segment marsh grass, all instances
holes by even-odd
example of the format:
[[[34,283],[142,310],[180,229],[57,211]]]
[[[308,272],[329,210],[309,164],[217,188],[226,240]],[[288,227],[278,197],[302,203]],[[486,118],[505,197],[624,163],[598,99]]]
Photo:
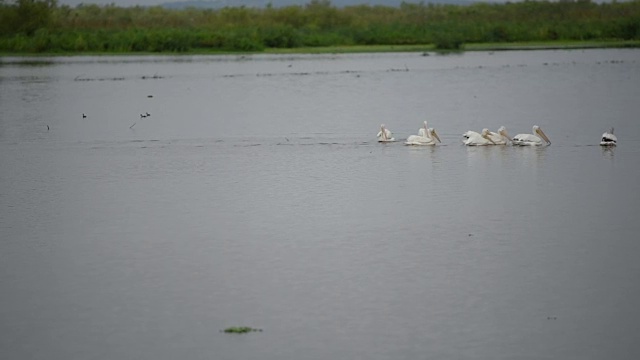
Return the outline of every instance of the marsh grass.
[[[471,50],[487,47],[489,43],[493,49],[523,48],[527,44],[549,44],[553,47],[577,46],[637,46],[640,39],[640,1],[592,3],[588,0],[573,2],[540,2],[530,1],[498,4],[480,3],[464,6],[404,3],[398,7],[364,5],[336,8],[329,1],[314,0],[303,6],[291,6],[280,8],[227,8],[216,10],[195,9],[175,10],[158,7],[137,7],[123,8],[114,6],[80,5],[74,8],[58,5],[52,0],[32,0],[14,4],[0,3],[0,52],[15,54],[81,54],[172,53],[339,52],[384,51]]]

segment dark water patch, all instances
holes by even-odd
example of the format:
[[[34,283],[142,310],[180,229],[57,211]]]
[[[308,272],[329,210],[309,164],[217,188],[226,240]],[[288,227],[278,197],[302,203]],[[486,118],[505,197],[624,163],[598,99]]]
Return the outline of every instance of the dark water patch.
[[[386,71],[388,72],[408,72],[410,71],[408,67],[405,66],[405,68],[391,68]]]
[[[52,82],[54,79],[49,76],[9,76],[3,77],[5,76],[0,76],[0,80],[5,80],[11,82],[13,81],[22,83],[23,84],[44,84]]]
[[[109,77],[91,78],[87,78],[82,76],[84,75],[79,75],[74,78],[74,81],[82,82],[99,81],[124,81],[126,77]]]
[[[327,71],[305,72],[287,72],[277,73],[273,72],[267,73],[245,74],[225,74],[220,77],[227,78],[237,78],[254,76],[259,77],[288,77],[292,76],[295,77],[318,76],[336,75],[343,74],[360,74],[364,71],[348,70],[342,70],[340,71]],[[407,71],[403,69],[400,69],[396,71]]]
[[[50,60],[33,59],[11,58],[4,59],[0,56],[0,66],[7,65],[15,65],[29,67],[35,67],[48,66],[54,64],[54,62]]]
[[[144,76],[146,75],[141,76],[141,79],[144,80],[149,80],[149,79],[153,80],[160,79],[164,79],[165,77],[166,76],[162,76],[155,74],[151,76]]]

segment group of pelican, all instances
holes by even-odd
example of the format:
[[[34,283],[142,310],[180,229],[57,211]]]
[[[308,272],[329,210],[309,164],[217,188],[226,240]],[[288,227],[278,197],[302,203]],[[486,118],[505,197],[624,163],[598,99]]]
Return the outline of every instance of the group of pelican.
[[[463,144],[470,146],[503,145],[510,143],[521,146],[533,146],[550,145],[551,143],[549,139],[539,126],[535,125],[532,130],[532,134],[519,134],[511,138],[508,133],[505,127],[501,126],[496,132],[492,132],[485,128],[480,133],[473,131],[468,131],[463,134]],[[405,142],[406,145],[426,146],[432,146],[441,141],[435,129],[429,128],[425,120],[422,127],[418,131],[418,135],[410,135]],[[395,140],[390,130],[386,128],[383,123],[377,136],[379,142],[394,142]]]
[[[436,145],[436,141],[441,142],[440,138],[434,128],[428,128],[427,121],[424,121],[422,127],[418,131],[418,135],[411,135],[405,140],[405,145],[428,146]],[[380,127],[380,131],[377,133],[378,142],[394,142],[395,140],[390,132],[383,123]]]
[[[485,128],[479,133],[472,131],[468,131],[463,134],[463,143],[468,146],[502,145],[507,145],[508,143],[519,146],[537,146],[550,145],[551,143],[547,136],[538,125],[534,125],[531,134],[518,134],[512,138],[509,135],[505,127],[501,126],[497,132],[492,132]]]
[[[534,125],[530,134],[526,133],[520,134],[510,137],[505,127],[501,126],[495,133],[485,128],[479,133],[471,130],[464,133],[462,141],[464,145],[471,146],[504,145],[510,144],[520,146],[546,146],[551,145],[551,141],[538,125]],[[439,137],[434,128],[428,128],[426,120],[418,131],[418,135],[411,135],[405,140],[405,145],[426,146],[436,145],[436,142],[441,142]],[[600,146],[617,146],[617,139],[613,132],[613,127],[609,132],[605,132],[602,136]],[[379,142],[394,142],[395,140],[390,130],[382,124],[377,136]]]

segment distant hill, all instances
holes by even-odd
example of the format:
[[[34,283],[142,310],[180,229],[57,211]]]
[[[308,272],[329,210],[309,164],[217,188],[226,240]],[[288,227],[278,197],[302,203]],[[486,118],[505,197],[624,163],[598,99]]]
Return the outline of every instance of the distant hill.
[[[217,0],[187,0],[185,1],[167,2],[160,5],[160,6],[173,9],[183,9],[189,7],[207,9],[218,9],[226,7],[239,7],[264,8],[269,4],[275,8],[297,5],[303,5],[308,4],[311,0]],[[373,6],[378,5],[393,7],[399,7],[402,2],[413,3],[419,3],[419,1],[387,0],[332,0],[331,5],[339,8],[348,6],[365,5],[369,5]],[[479,1],[469,0],[435,0],[433,1],[425,1],[424,3],[460,5],[468,5]]]

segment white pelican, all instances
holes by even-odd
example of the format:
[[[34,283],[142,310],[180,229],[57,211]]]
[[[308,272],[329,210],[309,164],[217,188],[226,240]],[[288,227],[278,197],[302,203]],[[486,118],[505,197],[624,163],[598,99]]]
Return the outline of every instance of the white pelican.
[[[490,132],[486,127],[481,133],[477,133],[469,130],[466,134],[470,136],[462,142],[468,146],[476,146],[495,145],[494,141],[490,137]]]
[[[424,121],[423,123],[423,127],[419,128],[418,132],[418,136],[427,137],[429,137],[429,131],[427,123],[427,121]]]
[[[468,139],[472,136],[479,136],[480,134],[480,133],[470,130],[462,134],[462,136],[465,140],[463,140],[463,143],[466,139]]]
[[[489,138],[493,141],[493,145],[505,145],[512,140],[508,134],[506,129],[503,125],[498,129],[497,133],[493,132],[489,132]]]
[[[528,146],[539,146],[544,145],[543,140],[545,141],[547,145],[550,145],[551,143],[546,134],[542,131],[538,125],[534,125],[532,129],[532,134],[518,134],[513,137],[512,141],[513,145]]]
[[[392,137],[392,133],[387,129],[386,129],[384,124],[380,124],[380,130],[377,135],[378,141],[379,142],[392,142],[396,140]]]
[[[501,126],[497,132],[493,132],[489,131],[488,136],[494,142],[485,145],[505,145],[512,140],[504,126]],[[481,135],[480,133],[470,130],[462,134],[463,140],[462,140],[464,144],[470,137],[480,137]]]
[[[613,134],[615,129],[611,128],[609,132],[606,132],[602,134],[602,136],[600,144],[602,146],[616,146],[617,144],[617,137]]]
[[[440,139],[434,128],[427,128],[429,129],[419,131],[420,135],[410,135],[405,142],[405,145],[409,145],[426,146],[436,145],[436,140],[441,143]],[[421,134],[425,134],[427,136],[422,136]]]

